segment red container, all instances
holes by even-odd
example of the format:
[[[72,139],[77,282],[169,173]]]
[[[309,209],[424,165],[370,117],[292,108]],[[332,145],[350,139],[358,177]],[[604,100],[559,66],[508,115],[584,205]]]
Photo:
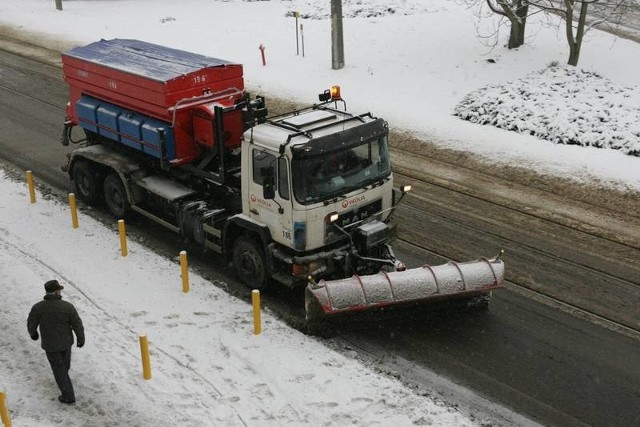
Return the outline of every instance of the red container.
[[[194,129],[203,128],[200,124],[194,127],[193,110],[197,108],[213,111],[213,105],[232,106],[243,94],[244,86],[242,65],[218,59],[135,40],[114,39],[100,41],[74,49],[62,55],[64,77],[70,88],[70,101],[67,107],[67,115],[73,124],[79,124],[75,105],[83,94],[107,101],[133,111],[165,121],[170,125],[174,132],[178,164],[196,159],[202,150],[201,145],[214,145],[211,135],[194,135]],[[229,136],[224,143],[228,146],[238,146],[242,133],[242,122],[239,114],[232,114],[225,122],[225,131]],[[201,123],[203,114],[199,113],[197,122]]]

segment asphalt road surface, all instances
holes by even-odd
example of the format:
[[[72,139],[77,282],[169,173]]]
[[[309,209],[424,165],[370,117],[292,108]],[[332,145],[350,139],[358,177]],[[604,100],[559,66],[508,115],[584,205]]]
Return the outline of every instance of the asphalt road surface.
[[[327,340],[327,344],[362,359],[374,368],[391,374],[425,392],[467,405],[452,385],[444,386],[426,373],[433,370],[454,382],[544,425],[573,426],[640,426],[640,245],[637,195],[601,192],[592,194],[590,189],[576,189],[508,168],[487,170],[469,158],[414,141],[405,135],[394,134],[393,157],[397,182],[412,182],[416,188],[396,217],[402,228],[399,255],[412,266],[448,258],[462,260],[494,255],[505,248],[508,286],[495,292],[489,311],[443,310],[440,306],[409,310],[408,317],[375,322],[364,322],[336,330],[336,337]],[[67,93],[58,67],[0,50],[0,158],[21,171],[32,169],[37,181],[62,200],[71,187],[67,177],[59,168],[71,148],[59,145]],[[239,297],[249,299],[249,292],[237,283],[228,267],[212,254],[197,254],[192,261],[194,268]],[[184,247],[178,237],[139,218],[127,230],[169,257]],[[265,295],[265,304],[293,326],[301,324],[301,297],[275,290]],[[489,419],[494,426],[527,422],[495,411]],[[99,210],[86,210],[108,223],[110,218]],[[493,412],[484,406],[479,413]]]

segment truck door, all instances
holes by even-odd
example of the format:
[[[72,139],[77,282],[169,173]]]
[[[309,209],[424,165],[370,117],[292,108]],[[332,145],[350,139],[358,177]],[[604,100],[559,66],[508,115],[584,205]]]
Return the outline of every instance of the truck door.
[[[259,148],[252,148],[252,176],[249,182],[248,200],[250,217],[268,226],[271,232],[271,237],[276,241],[289,247],[293,247],[292,217],[291,198],[287,158],[279,157],[274,154]],[[272,183],[274,192],[273,198],[265,197],[265,187],[264,186]]]

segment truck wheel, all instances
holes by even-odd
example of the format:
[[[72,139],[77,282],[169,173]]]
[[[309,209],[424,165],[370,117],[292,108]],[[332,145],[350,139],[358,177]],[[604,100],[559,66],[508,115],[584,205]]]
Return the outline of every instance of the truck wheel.
[[[121,179],[116,173],[112,173],[105,178],[103,187],[104,191],[104,198],[109,211],[118,219],[124,219],[130,211],[130,206],[124,186]]]
[[[267,285],[268,278],[265,257],[262,249],[254,239],[243,235],[235,240],[233,252],[233,265],[241,281],[250,288],[259,290],[264,289]]]
[[[99,176],[96,170],[86,161],[78,161],[73,168],[73,177],[75,192],[81,200],[90,205],[96,205],[100,200],[101,193]]]

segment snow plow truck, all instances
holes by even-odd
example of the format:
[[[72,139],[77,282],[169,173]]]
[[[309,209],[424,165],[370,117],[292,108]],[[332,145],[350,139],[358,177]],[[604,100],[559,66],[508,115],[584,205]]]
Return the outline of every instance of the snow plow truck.
[[[504,281],[504,264],[499,257],[409,269],[395,256],[390,243],[394,234],[390,216],[409,188],[394,189],[390,159],[387,122],[369,113],[357,114],[349,112],[337,86],[321,93],[317,104],[276,116],[268,116],[263,96],[253,98],[245,91],[242,65],[231,62],[135,40],[115,39],[98,41],[62,54],[63,72],[70,93],[62,137],[62,145],[78,144],[63,167],[73,182],[76,195],[87,204],[103,203],[117,219],[135,212],[230,260],[241,282],[257,290],[276,282],[289,287],[305,287],[306,316],[309,321],[347,313],[406,304],[417,304],[434,299],[462,299],[487,296]],[[84,135],[74,140],[74,127],[82,128]]]

